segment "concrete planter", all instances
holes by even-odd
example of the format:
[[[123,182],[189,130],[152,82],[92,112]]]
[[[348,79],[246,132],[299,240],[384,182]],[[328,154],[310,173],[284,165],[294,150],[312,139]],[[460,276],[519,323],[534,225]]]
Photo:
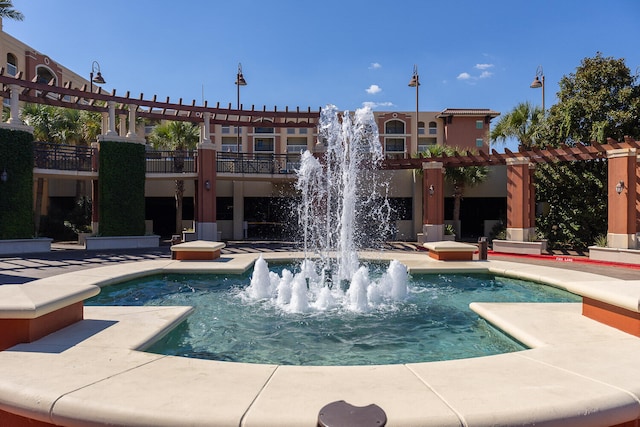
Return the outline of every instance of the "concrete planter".
[[[640,265],[640,249],[633,249],[613,248],[594,246],[589,246],[589,257],[591,260],[620,263],[632,264],[636,264]]]
[[[160,236],[156,235],[151,235],[147,236],[132,236],[90,237],[86,237],[86,249],[89,250],[114,249],[148,248],[149,247],[158,247]]]
[[[35,253],[50,252],[52,239],[48,238],[37,238],[33,239],[18,239],[0,240],[0,255],[8,255],[30,253]]]
[[[87,244],[86,243],[86,238],[91,236],[93,234],[89,232],[79,232],[78,235],[78,244],[83,245]]]
[[[547,241],[545,240],[531,242],[527,241],[498,240],[493,240],[493,251],[495,252],[519,254],[534,255],[541,255],[547,248]]]

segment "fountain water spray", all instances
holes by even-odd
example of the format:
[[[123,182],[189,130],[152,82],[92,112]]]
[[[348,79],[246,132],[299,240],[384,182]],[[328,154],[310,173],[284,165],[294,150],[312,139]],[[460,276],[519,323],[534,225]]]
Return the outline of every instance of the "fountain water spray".
[[[366,311],[370,306],[382,304],[390,300],[403,300],[407,293],[407,270],[401,263],[393,261],[381,279],[371,280],[367,267],[359,264],[358,249],[376,239],[382,240],[389,232],[390,207],[387,198],[388,184],[380,178],[382,174],[376,170],[383,157],[377,126],[372,111],[366,108],[340,114],[335,106],[330,105],[322,110],[318,128],[318,139],[325,149],[322,157],[318,158],[308,151],[302,153],[296,188],[301,193],[301,202],[298,207],[299,224],[302,234],[305,258],[298,273],[294,275],[285,269],[281,278],[269,271],[262,257],[256,262],[253,277],[246,293],[253,299],[270,299],[287,311],[304,312],[311,309],[326,310],[338,306],[354,311]]]

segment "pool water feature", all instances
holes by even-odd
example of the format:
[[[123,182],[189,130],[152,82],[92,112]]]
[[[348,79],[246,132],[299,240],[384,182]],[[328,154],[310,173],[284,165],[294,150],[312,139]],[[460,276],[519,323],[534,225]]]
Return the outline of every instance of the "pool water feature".
[[[523,346],[491,327],[468,308],[469,302],[578,302],[579,297],[555,288],[525,281],[483,274],[414,274],[405,299],[376,305],[366,312],[346,310],[339,307],[302,312],[287,311],[270,299],[254,300],[246,297],[250,274],[236,275],[175,275],[153,276],[103,288],[101,294],[87,301],[86,305],[188,305],[196,307],[194,312],[177,328],[147,350],[152,352],[214,360],[255,363],[295,365],[363,365],[423,362],[475,357],[522,350]],[[281,272],[287,266],[270,266],[272,271]]]

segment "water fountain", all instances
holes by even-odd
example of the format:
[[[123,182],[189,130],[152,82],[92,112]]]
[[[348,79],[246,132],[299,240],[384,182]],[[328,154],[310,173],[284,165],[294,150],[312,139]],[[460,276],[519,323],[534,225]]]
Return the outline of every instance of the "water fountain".
[[[358,109],[352,114],[347,111],[341,114],[335,106],[330,105],[321,111],[318,132],[319,143],[324,147],[323,157],[318,158],[307,150],[302,154],[296,187],[301,195],[298,214],[305,258],[297,275],[285,269],[281,277],[270,271],[262,257],[256,263],[251,283],[246,292],[250,299],[271,299],[285,310],[296,312],[304,312],[312,309],[325,310],[339,306],[354,311],[367,311],[370,306],[375,306],[385,302],[403,300],[407,294],[407,268],[395,260],[380,278],[371,279],[368,267],[360,263],[358,252],[364,245],[385,237],[389,232],[389,220],[391,209],[387,199],[388,183],[381,179],[381,173],[375,170],[384,157],[373,113],[369,108]]]

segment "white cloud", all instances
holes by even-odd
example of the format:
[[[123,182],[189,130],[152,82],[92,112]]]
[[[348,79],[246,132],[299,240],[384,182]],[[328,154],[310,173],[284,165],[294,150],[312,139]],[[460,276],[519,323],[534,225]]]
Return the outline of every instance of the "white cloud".
[[[363,107],[369,107],[371,110],[375,110],[377,108],[384,108],[388,109],[395,106],[392,102],[372,102],[368,101],[362,103]]]
[[[495,65],[491,64],[483,63],[485,64],[476,64],[474,68],[478,69],[479,70],[486,70],[493,67]]]
[[[471,75],[469,73],[463,72],[464,73],[460,73],[457,77],[458,80],[467,80],[471,78]]]
[[[367,87],[366,92],[369,94],[376,94],[382,91],[382,89],[377,85],[373,84],[368,88]]]
[[[374,62],[370,64],[369,69],[379,69],[383,66],[380,63]]]
[[[479,78],[482,79],[490,77],[494,74],[493,73],[488,71],[484,71],[480,74]]]

